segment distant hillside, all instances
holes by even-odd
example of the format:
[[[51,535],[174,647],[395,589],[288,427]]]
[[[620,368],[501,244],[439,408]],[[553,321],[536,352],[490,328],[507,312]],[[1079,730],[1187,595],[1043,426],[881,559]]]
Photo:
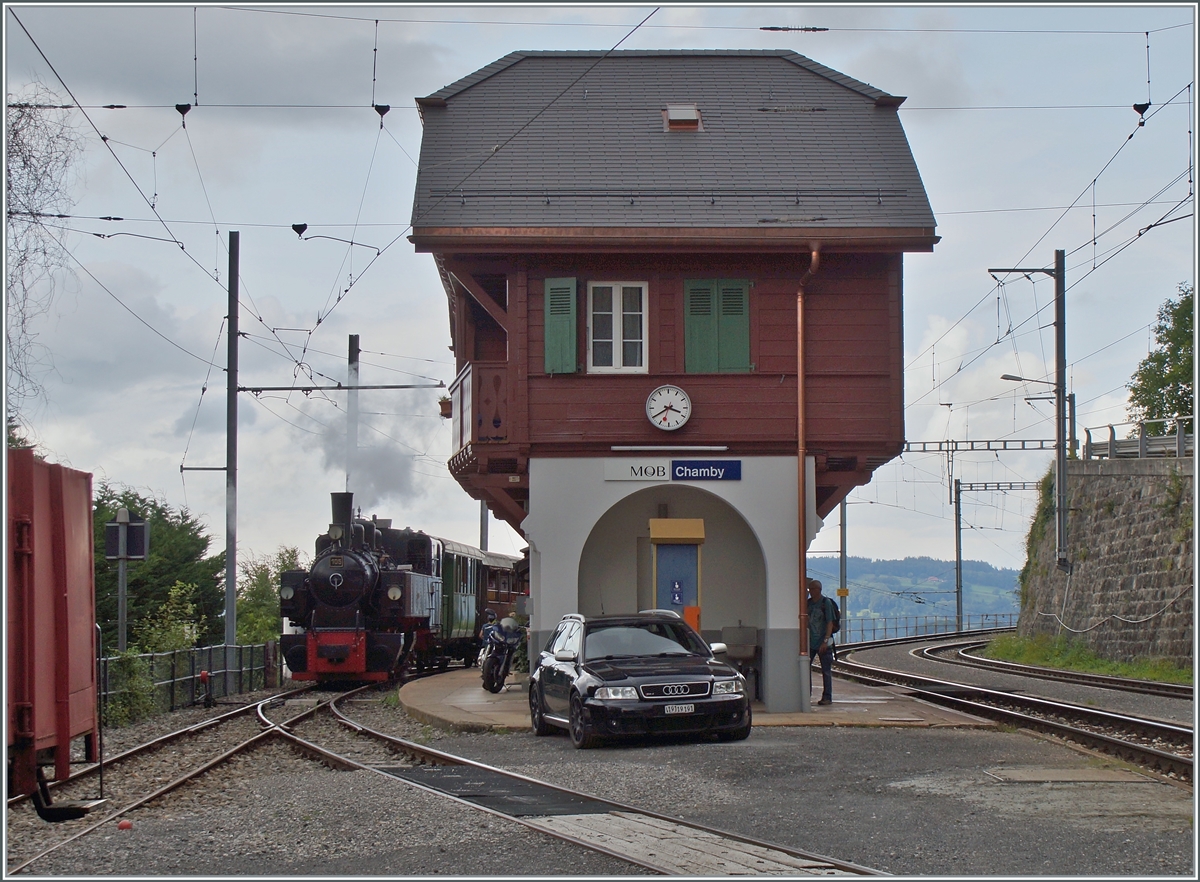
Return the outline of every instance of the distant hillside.
[[[901,560],[876,560],[859,557],[847,557],[848,612],[852,615],[902,616],[913,615],[955,615],[955,563],[926,557],[912,557]],[[1014,569],[998,569],[982,561],[963,561],[963,610],[965,615],[1019,612],[1018,571]],[[822,556],[808,558],[808,576],[821,580],[826,596],[835,597],[839,581],[839,558]]]

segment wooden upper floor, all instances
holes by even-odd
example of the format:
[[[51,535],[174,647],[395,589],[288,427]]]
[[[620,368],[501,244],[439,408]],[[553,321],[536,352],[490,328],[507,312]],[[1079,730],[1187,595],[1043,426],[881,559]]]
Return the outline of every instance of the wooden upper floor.
[[[797,292],[810,258],[673,255],[566,255],[540,258],[455,255],[438,257],[451,298],[453,347],[460,372],[452,387],[453,473],[476,496],[508,495],[495,509],[511,522],[520,518],[529,456],[611,456],[621,446],[724,446],[729,456],[797,455]],[[873,469],[895,456],[903,447],[902,255],[830,254],[804,285],[806,449],[818,462],[818,510],[825,515],[853,486],[867,482]],[[693,410],[686,424],[671,433],[653,426],[645,410],[647,395],[666,382],[680,387],[690,395]]]

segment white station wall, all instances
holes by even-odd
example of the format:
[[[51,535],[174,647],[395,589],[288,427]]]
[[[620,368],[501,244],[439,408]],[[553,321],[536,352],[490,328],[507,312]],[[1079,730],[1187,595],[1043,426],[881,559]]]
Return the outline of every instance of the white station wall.
[[[591,458],[531,458],[529,465],[530,492],[529,513],[522,525],[530,547],[531,579],[530,615],[535,649],[542,647],[562,615],[628,612],[645,607],[653,595],[649,582],[649,519],[658,517],[660,503],[667,503],[669,517],[699,517],[705,520],[706,540],[702,548],[702,627],[707,633],[740,622],[763,631],[766,698],[785,710],[799,677],[797,507],[797,470],[795,457],[741,457],[741,481],[605,480],[630,458]],[[808,522],[809,543],[820,527],[810,479]],[[813,461],[809,458],[807,474],[813,476]]]

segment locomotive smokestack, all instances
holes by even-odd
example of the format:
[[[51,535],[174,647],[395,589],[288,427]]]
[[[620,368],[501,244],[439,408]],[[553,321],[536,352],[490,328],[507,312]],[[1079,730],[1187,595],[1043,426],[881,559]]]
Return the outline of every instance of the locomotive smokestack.
[[[353,492],[331,492],[332,514],[332,523],[343,527],[344,544],[348,546],[351,542],[353,535]]]

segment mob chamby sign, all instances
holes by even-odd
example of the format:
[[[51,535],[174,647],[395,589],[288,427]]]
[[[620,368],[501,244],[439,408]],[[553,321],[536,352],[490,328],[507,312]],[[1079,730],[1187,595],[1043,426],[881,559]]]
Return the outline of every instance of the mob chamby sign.
[[[741,481],[742,460],[673,460],[653,458],[644,459],[628,458],[604,460],[604,480],[609,481],[639,481],[654,482],[677,481]]]

